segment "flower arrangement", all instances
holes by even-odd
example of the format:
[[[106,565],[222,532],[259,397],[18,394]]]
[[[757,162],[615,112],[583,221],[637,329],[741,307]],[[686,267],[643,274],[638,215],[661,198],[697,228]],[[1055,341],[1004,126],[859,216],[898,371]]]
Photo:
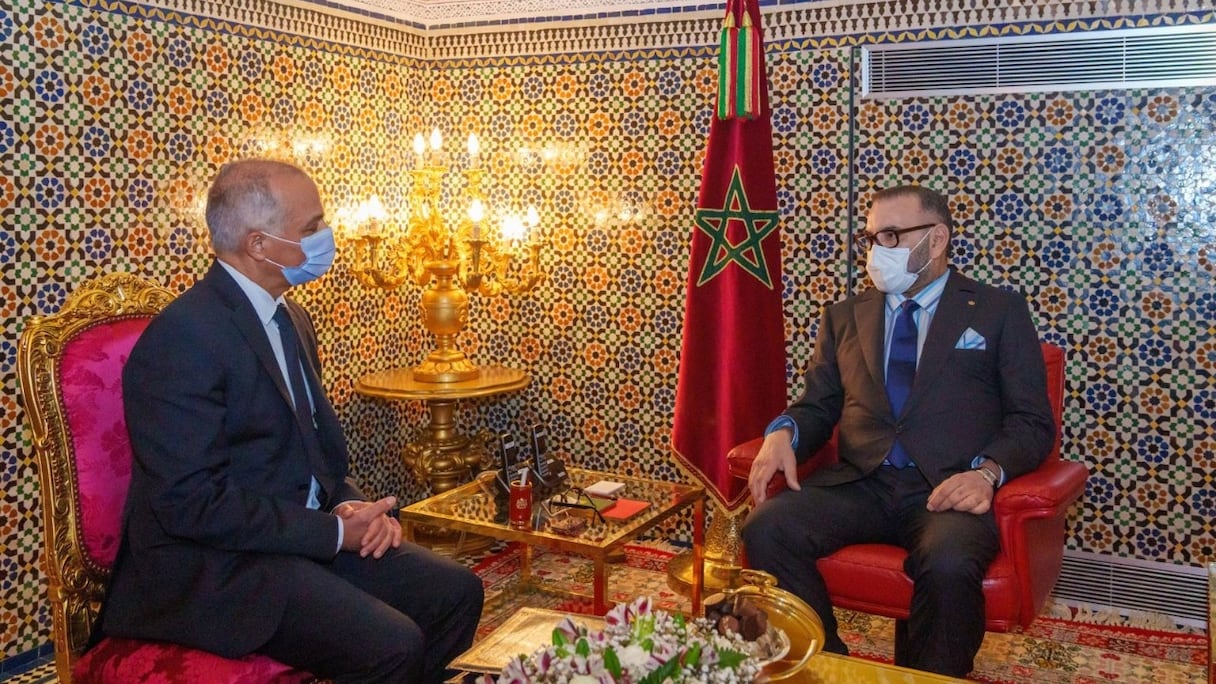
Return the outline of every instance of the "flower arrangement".
[[[653,608],[650,598],[643,597],[627,604],[617,604],[605,617],[605,628],[592,632],[566,616],[553,631],[552,644],[528,656],[520,656],[510,661],[495,680],[486,674],[482,684],[693,684],[732,684],[754,681],[760,670],[760,664],[751,656],[746,642],[738,634],[721,635],[702,617],[689,620],[680,615]]]

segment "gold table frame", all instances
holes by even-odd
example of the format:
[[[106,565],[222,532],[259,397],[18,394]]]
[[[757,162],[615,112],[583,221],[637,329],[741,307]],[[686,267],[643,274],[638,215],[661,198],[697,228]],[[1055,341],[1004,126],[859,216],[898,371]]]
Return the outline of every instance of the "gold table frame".
[[[499,672],[516,656],[527,656],[536,650],[552,643],[552,637],[555,627],[567,616],[590,631],[602,630],[606,624],[601,617],[530,607],[522,607],[489,634],[451,662],[449,668],[463,672],[490,674]]]
[[[534,548],[571,553],[591,558],[594,564],[594,611],[601,616],[610,608],[606,601],[607,568],[610,558],[638,536],[690,506],[693,510],[693,553],[696,560],[691,595],[692,614],[699,614],[703,581],[702,564],[704,539],[705,491],[701,486],[653,480],[570,467],[568,471],[572,485],[582,488],[604,478],[625,483],[622,496],[649,501],[650,506],[627,520],[599,520],[592,516],[587,519],[587,526],[578,534],[567,536],[548,531],[543,524],[547,521],[541,502],[534,503],[534,520],[541,519],[536,530],[523,530],[509,527],[505,513],[505,497],[498,497],[481,482],[473,481],[407,506],[399,512],[407,538],[413,540],[417,528],[422,526],[437,527],[507,541],[521,542],[524,546],[520,581],[530,582],[532,553]]]
[[[523,389],[531,382],[531,376],[524,371],[500,366],[486,366],[472,379],[453,382],[426,382],[415,379],[412,368],[396,368],[364,375],[356,381],[354,388],[357,394],[387,400],[415,400],[424,402],[429,414],[429,421],[422,435],[406,446],[403,455],[404,465],[436,494],[449,490],[473,478],[478,471],[490,467],[493,461],[489,445],[461,433],[456,424],[455,416],[458,400],[489,397]],[[417,542],[445,555],[458,556],[460,548],[469,553],[487,548],[493,540],[483,538],[477,543],[470,539],[462,539],[460,544],[442,530],[432,529],[418,535]]]
[[[480,470],[488,466],[492,459],[483,447],[458,431],[455,420],[456,405],[459,400],[488,397],[525,388],[532,379],[526,371],[497,366],[482,367],[476,377],[465,381],[441,383],[415,380],[412,368],[396,368],[364,375],[355,382],[354,391],[360,395],[389,400],[422,400],[428,409],[429,421],[424,434],[419,440],[407,446],[404,459],[408,467],[427,482],[433,492],[440,493],[468,480]]]

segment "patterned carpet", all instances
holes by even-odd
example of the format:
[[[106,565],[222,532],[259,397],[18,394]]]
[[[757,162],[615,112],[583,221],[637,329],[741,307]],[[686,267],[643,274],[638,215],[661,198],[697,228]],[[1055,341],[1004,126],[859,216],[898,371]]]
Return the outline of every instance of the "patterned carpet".
[[[1052,606],[1046,613],[1057,617],[1040,617],[1025,633],[988,633],[977,659],[972,680],[994,684],[1036,683],[1055,684],[1138,683],[1145,682],[1178,684],[1206,682],[1207,635],[1193,630],[1146,629],[1078,621],[1077,617],[1095,617],[1063,606]],[[511,546],[473,566],[487,583],[487,601],[479,631],[483,636],[507,618],[518,606],[527,605],[590,613],[590,600],[562,599],[533,588],[521,589],[516,585],[520,553]],[[628,546],[625,561],[610,568],[608,587],[610,601],[622,601],[646,593],[665,608],[688,610],[688,600],[667,586],[666,565],[675,548],[650,544]],[[895,623],[889,619],[848,611],[837,611],[843,637],[854,656],[887,663],[892,661]],[[544,586],[591,594],[592,568],[590,561],[562,554],[546,554],[534,560],[533,573]]]
[[[971,679],[992,684],[1037,683],[1051,684],[1146,683],[1176,684],[1206,682],[1207,636],[1194,630],[1148,629],[1080,621],[1094,616],[1055,605],[1047,612],[1054,617],[1040,617],[1027,632],[1014,634],[987,633]],[[519,607],[526,605],[575,612],[590,612],[591,599],[563,598],[548,591],[554,589],[591,596],[593,573],[591,561],[566,554],[536,554],[532,570],[537,586],[519,587],[520,550],[513,545],[494,550],[482,558],[467,561],[486,582],[487,596],[478,638],[492,631]],[[662,608],[688,611],[689,601],[667,585],[666,567],[668,559],[680,549],[651,542],[628,546],[622,562],[611,565],[608,581],[608,600],[618,603],[646,593]],[[846,611],[837,611],[843,637],[855,656],[890,663],[893,650],[893,620]],[[50,684],[56,682],[52,663],[48,663],[1,681],[17,684]]]

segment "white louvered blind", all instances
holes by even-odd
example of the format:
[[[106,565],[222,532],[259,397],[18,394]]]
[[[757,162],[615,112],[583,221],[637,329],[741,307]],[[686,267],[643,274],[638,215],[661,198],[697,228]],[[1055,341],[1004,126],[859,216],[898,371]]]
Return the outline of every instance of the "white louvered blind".
[[[1216,25],[1110,31],[867,46],[863,47],[863,96],[877,98],[981,92],[1007,92],[1216,85]]]

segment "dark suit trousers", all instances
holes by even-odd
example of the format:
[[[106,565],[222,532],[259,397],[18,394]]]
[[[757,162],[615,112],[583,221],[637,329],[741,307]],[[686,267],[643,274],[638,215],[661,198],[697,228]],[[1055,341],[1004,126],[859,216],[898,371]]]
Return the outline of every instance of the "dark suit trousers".
[[[481,613],[484,595],[481,580],[463,565],[405,541],[398,550],[390,550],[382,559],[362,558],[356,553],[341,552],[331,563],[324,564],[297,557],[282,557],[274,561],[283,563],[282,581],[293,590],[278,630],[259,652],[337,683],[442,683],[448,663],[471,645]]]
[[[847,654],[847,648],[839,637],[830,599],[814,561],[850,544],[881,543],[902,546],[910,552],[904,568],[915,584],[908,622],[897,625],[896,664],[959,677],[971,671],[984,634],[984,601],[981,582],[1000,545],[992,512],[982,515],[951,511],[934,513],[925,510],[930,485],[915,467],[898,470],[884,465],[874,474],[861,480],[829,487],[803,485],[801,491],[787,490],[764,502],[750,514],[741,532],[750,566],[774,574],[780,586],[801,598],[820,615],[827,633],[825,650]]]

